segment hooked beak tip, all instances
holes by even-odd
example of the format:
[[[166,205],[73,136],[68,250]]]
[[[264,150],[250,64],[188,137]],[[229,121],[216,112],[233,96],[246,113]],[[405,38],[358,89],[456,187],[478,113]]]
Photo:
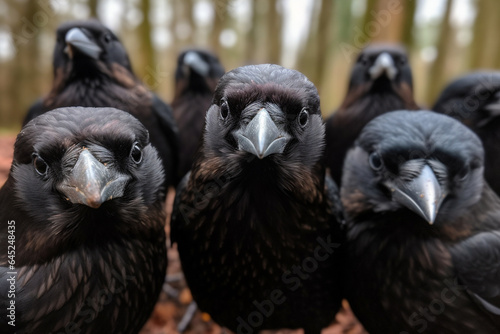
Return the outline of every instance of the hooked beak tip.
[[[285,146],[288,141],[288,137],[280,131],[265,108],[262,108],[246,127],[244,130],[240,130],[235,133],[239,149],[253,154],[260,159],[262,159],[270,155],[283,153]]]
[[[59,191],[65,196],[67,200],[74,204],[82,204],[94,209],[99,208],[104,202],[123,196],[129,177],[109,169],[100,162],[85,148],[80,154],[76,163],[71,172],[58,187]]]
[[[100,199],[96,198],[94,199],[88,199],[86,205],[94,209],[96,209],[100,207],[102,203],[102,201]]]
[[[446,194],[442,189],[432,169],[426,164],[419,176],[409,182],[405,182],[394,188],[393,199],[419,215],[430,225],[433,225],[437,217],[439,209]]]

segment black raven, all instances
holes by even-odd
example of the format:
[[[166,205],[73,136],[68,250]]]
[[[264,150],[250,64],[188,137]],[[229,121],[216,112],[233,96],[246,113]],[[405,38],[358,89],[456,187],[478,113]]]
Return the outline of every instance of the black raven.
[[[401,109],[419,109],[413,98],[413,89],[411,68],[404,48],[398,45],[374,44],[367,47],[360,53],[352,70],[347,94],[341,106],[326,121],[326,163],[335,182],[340,185],[345,154],[352,145],[364,126],[375,117],[389,111]]]
[[[500,329],[500,200],[483,180],[483,148],[478,137],[459,122],[447,116],[427,111],[396,111],[379,116],[367,125],[346,157],[341,194],[348,228],[347,243],[347,296],[354,312],[369,333],[498,333]]]
[[[437,112],[444,113],[459,120],[465,125],[475,132],[481,140],[483,144],[485,152],[485,179],[494,191],[500,195],[500,179],[498,172],[500,165],[500,72],[492,72],[477,72],[468,74],[453,81],[444,89],[433,108]]]
[[[61,107],[77,106],[90,107],[113,107],[129,112],[143,123],[150,133],[150,140],[162,159],[165,172],[165,186],[177,185],[178,147],[178,134],[171,108],[145,86],[134,74],[126,50],[114,33],[99,22],[94,20],[87,21],[74,21],[63,23],[57,30],[56,35],[57,39],[53,56],[54,79],[52,88],[48,95],[34,104],[30,109],[24,121],[24,125],[35,117],[49,110]]]
[[[343,241],[341,208],[336,186],[331,179],[325,180],[325,167],[322,159],[324,146],[324,127],[321,116],[318,93],[314,85],[301,73],[278,65],[243,66],[227,73],[221,78],[214,95],[213,103],[207,113],[203,142],[192,169],[179,186],[172,221],[172,241],[177,243],[183,270],[194,298],[202,310],[209,313],[216,322],[238,333],[253,333],[261,329],[300,328],[317,333],[333,321],[341,300],[339,282],[341,245]]]
[[[175,95],[172,103],[173,113],[179,129],[179,140],[182,144],[179,153],[179,174],[181,178],[189,171],[202,138],[202,133],[205,122],[205,115],[212,102],[212,97],[219,79],[225,72],[217,57],[208,51],[196,49],[190,49],[181,53],[178,58],[177,67],[175,74]]]
[[[167,264],[164,226],[165,218],[162,160],[149,142],[148,132],[140,122],[128,113],[112,108],[93,108],[71,107],[47,112],[29,122],[21,131],[15,143],[14,158],[8,179],[0,191],[0,274],[0,333],[137,333],[150,315],[163,285]]]

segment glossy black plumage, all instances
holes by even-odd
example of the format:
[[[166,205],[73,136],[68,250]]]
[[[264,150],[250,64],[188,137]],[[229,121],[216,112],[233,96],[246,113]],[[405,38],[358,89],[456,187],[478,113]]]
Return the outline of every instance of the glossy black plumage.
[[[459,122],[449,117],[426,111],[396,111],[378,117],[367,125],[346,158],[341,195],[348,226],[348,242],[347,296],[354,312],[369,333],[495,333],[500,331],[500,200],[483,180],[483,150],[479,138]]]
[[[485,152],[485,179],[494,191],[500,195],[500,178],[497,173],[500,167],[500,72],[490,72],[476,72],[465,75],[451,82],[443,91],[433,107],[435,111],[446,114],[457,119],[467,126],[478,135],[483,144]]]
[[[172,104],[173,113],[179,129],[179,139],[181,143],[179,154],[179,174],[181,178],[190,170],[193,160],[201,142],[203,127],[205,123],[205,115],[212,102],[212,97],[219,79],[225,72],[216,55],[204,50],[194,49],[190,49],[181,53],[178,58],[175,76],[175,94]]]
[[[150,315],[163,285],[167,264],[164,225],[165,219],[163,173],[160,157],[149,142],[148,132],[139,121],[127,113],[113,108],[90,108],[70,107],[47,112],[31,121],[22,129],[16,140],[13,164],[7,181],[0,191],[0,246],[6,250],[0,253],[0,333],[12,333],[137,333]],[[15,327],[8,325],[9,285],[8,279],[11,271],[16,271],[15,314]],[[7,246],[15,246],[15,268],[10,268]],[[9,221],[15,221],[14,227],[15,243],[9,243],[10,237]]]
[[[94,107],[113,107],[129,112],[143,123],[150,133],[151,142],[162,158],[165,172],[165,186],[177,185],[178,147],[178,131],[173,116],[171,108],[143,84],[134,74],[126,50],[114,33],[95,19],[87,21],[72,21],[64,23],[57,29],[56,35],[57,41],[54,49],[53,60],[54,79],[52,88],[48,95],[35,103],[30,109],[24,121],[23,125],[35,117],[45,112],[56,108],[73,106]]]
[[[347,95],[342,104],[326,121],[326,163],[335,182],[340,185],[345,154],[352,145],[364,126],[372,119],[386,112],[401,109],[407,109],[411,110],[418,109],[413,97],[412,73],[405,49],[398,45],[374,44],[365,48],[359,55],[352,69]],[[390,57],[381,56],[383,54]]]
[[[325,169],[322,159],[324,144],[324,128],[319,107],[319,96],[313,84],[301,73],[275,65],[243,66],[227,73],[221,79],[215,93],[212,105],[208,111],[203,143],[190,173],[179,186],[172,221],[172,240],[177,243],[185,277],[199,307],[210,314],[216,322],[236,332],[255,332],[264,328],[303,328],[308,332],[318,332],[332,322],[340,305],[339,274],[342,269],[340,263],[340,244],[344,241],[341,226],[342,214],[336,186],[331,179],[325,181]],[[265,310],[258,308],[263,302]]]

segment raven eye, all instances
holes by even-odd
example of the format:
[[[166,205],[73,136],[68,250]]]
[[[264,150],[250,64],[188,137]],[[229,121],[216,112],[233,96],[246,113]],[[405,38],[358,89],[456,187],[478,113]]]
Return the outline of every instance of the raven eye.
[[[105,33],[104,40],[107,44],[108,43],[111,42],[112,38],[111,34],[107,33],[106,35]]]
[[[142,151],[140,147],[139,147],[137,143],[134,143],[130,153],[130,156],[135,163],[138,164],[142,161]]]
[[[36,171],[39,175],[44,176],[47,174],[49,168],[47,164],[41,157],[36,154],[34,154],[33,157],[33,164]]]
[[[367,57],[362,57],[360,60],[361,64],[364,66],[368,65],[368,61]]]
[[[382,160],[377,152],[374,152],[370,154],[369,159],[369,163],[372,169],[377,171],[381,169],[383,165],[383,164]]]
[[[405,57],[401,57],[399,61],[402,66],[406,64],[406,58]]]
[[[220,108],[220,114],[222,119],[225,120],[227,117],[229,113],[229,107],[227,101],[224,99],[223,98]]]
[[[309,114],[307,110],[308,109],[302,109],[300,113],[299,114],[298,118],[298,122],[301,127],[305,127],[308,123],[309,118]]]

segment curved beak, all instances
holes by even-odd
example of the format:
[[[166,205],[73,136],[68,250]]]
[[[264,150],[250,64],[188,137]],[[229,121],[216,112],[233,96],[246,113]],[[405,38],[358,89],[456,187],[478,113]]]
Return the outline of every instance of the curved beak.
[[[374,80],[385,74],[390,80],[394,80],[398,72],[397,68],[395,66],[394,61],[392,57],[389,53],[383,51],[376,59],[373,65],[370,67],[369,72],[371,79]]]
[[[495,93],[496,102],[488,104],[483,108],[485,112],[485,115],[482,120],[477,123],[478,128],[479,127],[483,127],[485,126],[495,119],[497,119],[500,115],[500,93]]]
[[[433,224],[436,218],[440,206],[446,194],[442,189],[432,169],[426,164],[419,176],[408,182],[401,183],[398,186],[392,187],[393,191],[392,198],[414,212],[418,214],[430,224]]]
[[[203,77],[208,76],[209,72],[209,65],[202,59],[198,53],[191,51],[190,51],[185,54],[183,61],[184,65],[191,69],[198,74]]]
[[[238,143],[239,149],[256,155],[260,159],[261,159],[272,154],[282,154],[288,141],[288,137],[284,131],[280,131],[265,108],[261,108],[256,115],[245,128],[238,130],[234,135]]]
[[[72,28],[66,33],[65,37],[65,41],[67,45],[64,52],[68,53],[69,57],[73,59],[73,51],[75,50],[89,57],[94,59],[98,59],[102,51],[102,50],[95,42],[91,41],[83,31],[79,28]]]
[[[74,167],[71,172],[58,187],[58,190],[66,196],[68,200],[75,204],[83,204],[93,208],[99,208],[101,204],[109,200],[123,196],[125,187],[131,177],[123,175],[111,170],[98,161],[86,148],[80,154],[78,159]]]

